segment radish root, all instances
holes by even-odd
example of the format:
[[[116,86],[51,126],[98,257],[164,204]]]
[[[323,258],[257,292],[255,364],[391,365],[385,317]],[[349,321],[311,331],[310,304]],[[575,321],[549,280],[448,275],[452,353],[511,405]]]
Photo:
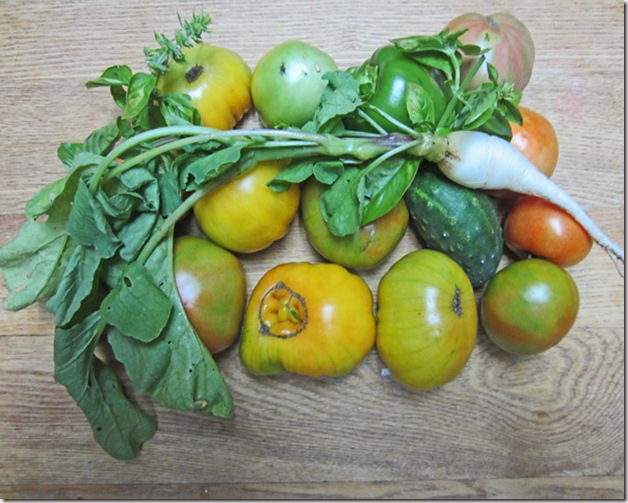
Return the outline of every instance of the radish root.
[[[473,189],[496,190],[505,189],[542,198],[560,207],[573,216],[600,246],[624,263],[624,250],[606,235],[569,194],[543,174],[506,140],[498,137],[475,131],[456,131],[447,135],[447,147],[443,156],[437,163],[442,172],[454,182]]]

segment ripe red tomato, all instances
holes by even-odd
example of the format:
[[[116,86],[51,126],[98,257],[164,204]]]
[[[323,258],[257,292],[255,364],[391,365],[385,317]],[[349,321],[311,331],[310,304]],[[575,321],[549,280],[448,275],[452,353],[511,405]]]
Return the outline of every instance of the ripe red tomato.
[[[572,266],[582,261],[589,253],[593,244],[593,240],[580,224],[569,214],[559,207],[541,198],[533,196],[525,196],[518,200],[507,214],[504,225],[504,240],[508,247],[521,258],[532,256],[544,258],[562,267]]]
[[[512,134],[511,144],[518,150],[535,166],[549,178],[553,173],[557,165],[558,159],[559,147],[557,135],[551,123],[542,115],[524,106],[518,106],[522,117],[522,124],[510,123]],[[491,195],[505,199],[512,199],[522,195],[511,191],[503,190],[501,191],[492,191]]]
[[[558,344],[573,326],[579,309],[579,293],[575,281],[564,269],[548,261],[534,258],[514,262],[498,272],[489,282],[482,298],[480,310],[481,321],[487,335],[497,346],[511,353],[521,355],[540,353]]]

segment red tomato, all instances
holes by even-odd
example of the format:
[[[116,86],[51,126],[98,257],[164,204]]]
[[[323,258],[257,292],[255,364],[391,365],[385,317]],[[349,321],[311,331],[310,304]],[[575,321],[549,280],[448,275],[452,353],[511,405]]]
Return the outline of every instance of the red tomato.
[[[557,206],[543,199],[533,196],[526,196],[518,200],[507,215],[504,225],[504,239],[508,247],[520,257],[534,256],[544,258],[562,267],[572,266],[582,261],[589,253],[593,244],[593,240],[580,224],[569,214]]]
[[[557,135],[551,123],[542,115],[526,107],[518,106],[522,116],[522,124],[510,123],[512,134],[511,144],[518,150],[534,165],[549,178],[553,173],[557,165],[559,148]],[[505,190],[501,191],[492,191],[491,195],[506,199],[512,199],[522,195],[511,191]]]

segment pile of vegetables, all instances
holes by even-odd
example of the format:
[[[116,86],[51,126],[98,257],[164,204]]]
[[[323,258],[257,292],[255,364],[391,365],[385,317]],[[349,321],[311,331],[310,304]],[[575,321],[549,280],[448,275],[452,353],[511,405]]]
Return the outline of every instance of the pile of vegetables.
[[[129,400],[115,371],[96,355],[99,345],[108,345],[138,394],[146,393],[166,407],[230,417],[233,412],[232,396],[212,356],[240,339],[239,355],[244,368],[256,375],[292,372],[313,376],[340,376],[354,369],[374,346],[396,380],[414,389],[431,389],[456,379],[470,357],[480,323],[492,341],[508,351],[523,355],[545,350],[559,342],[576,319],[579,303],[578,288],[564,268],[584,260],[594,240],[623,262],[623,250],[610,240],[568,195],[548,179],[556,164],[557,143],[551,126],[538,114],[518,105],[531,75],[535,47],[525,26],[509,14],[461,16],[436,35],[400,38],[377,50],[360,66],[340,71],[331,56],[305,42],[289,41],[267,52],[252,71],[236,52],[200,42],[210,23],[209,15],[199,14],[181,24],[173,39],[157,34],[158,49],[145,49],[149,73],[136,72],[124,65],[110,67],[86,87],[107,87],[122,113],[79,143],[61,143],[57,154],[68,173],[36,194],[26,205],[27,220],[14,239],[0,248],[0,264],[8,290],[7,309],[18,310],[42,300],[55,319],[54,375],[83,410],[102,449],[118,459],[131,459],[156,430],[157,422]],[[237,255],[265,249],[286,234],[300,208],[309,241],[323,259],[320,264],[282,263],[265,274],[247,299],[244,272]],[[400,259],[381,277],[377,303],[358,271],[375,267],[391,253],[411,224],[426,246]],[[180,235],[179,221],[191,213],[206,237]],[[512,210],[501,227],[491,197],[512,198]],[[265,128],[233,129],[253,106]],[[523,258],[497,272],[505,244]],[[542,122],[543,146],[516,140],[540,130],[526,127]],[[541,227],[543,239],[530,240],[529,225]],[[485,288],[479,312],[473,289]]]

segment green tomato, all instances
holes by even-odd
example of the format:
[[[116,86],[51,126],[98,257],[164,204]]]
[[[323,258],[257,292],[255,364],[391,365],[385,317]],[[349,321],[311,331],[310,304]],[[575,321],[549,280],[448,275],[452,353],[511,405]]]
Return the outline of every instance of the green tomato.
[[[308,239],[315,250],[328,260],[349,268],[362,269],[370,269],[381,263],[396,247],[407,229],[409,214],[404,199],[400,200],[392,210],[374,221],[362,227],[356,232],[347,236],[339,237],[332,234],[329,230],[323,216],[320,205],[320,197],[326,187],[314,178],[310,178],[304,186],[301,197],[301,204],[303,223]]]
[[[213,355],[225,349],[235,341],[239,334],[242,322],[246,297],[246,288],[244,272],[240,262],[235,255],[203,238],[192,236],[181,236],[174,241],[174,270],[175,282],[186,316],[202,341]]]
[[[302,41],[287,41],[273,48],[259,60],[254,70],[251,85],[251,92],[254,106],[258,113],[263,124],[268,127],[284,127],[288,126],[301,127],[313,117],[327,83],[323,78],[324,73],[338,69],[334,60],[322,50]]]
[[[573,326],[579,309],[579,293],[575,281],[564,269],[546,260],[534,258],[515,262],[500,271],[489,281],[481,302],[481,321],[486,333],[495,344],[506,351],[520,355],[540,353],[558,344]]]

